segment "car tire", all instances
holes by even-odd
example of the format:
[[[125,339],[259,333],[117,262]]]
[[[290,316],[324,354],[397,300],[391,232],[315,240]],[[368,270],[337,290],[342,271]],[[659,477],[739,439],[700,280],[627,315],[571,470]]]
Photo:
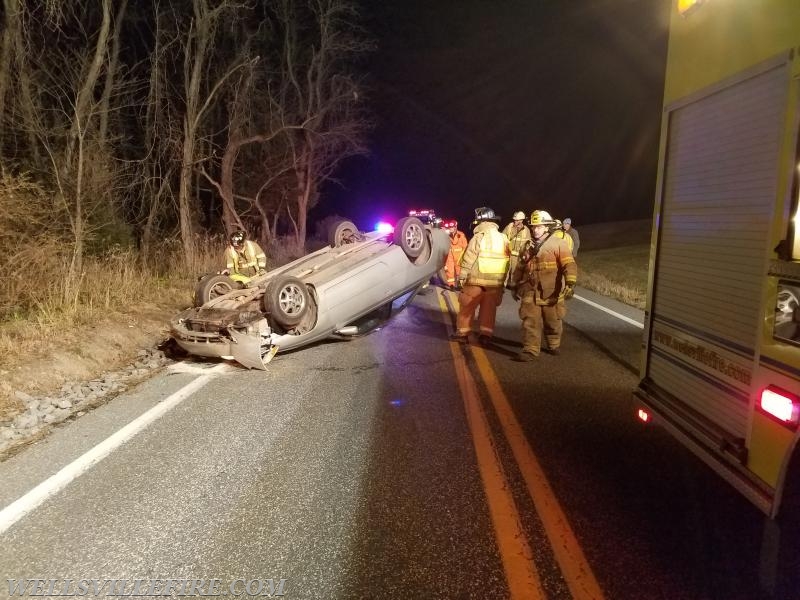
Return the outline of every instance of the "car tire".
[[[202,278],[196,285],[194,299],[194,306],[197,307],[201,306],[213,299],[237,289],[241,289],[242,285],[229,277],[224,275],[214,274],[216,275],[208,275]]]
[[[341,220],[333,222],[329,230],[328,240],[331,247],[336,248],[346,245],[362,241],[363,237],[355,224],[348,220]]]
[[[394,234],[394,243],[400,246],[409,258],[415,259],[421,255],[427,248],[429,244],[428,236],[425,227],[420,219],[413,217],[406,217],[399,220],[395,227]]]
[[[263,297],[263,307],[269,318],[282,327],[288,329],[294,328],[301,323],[311,304],[310,294],[305,284],[299,278],[284,275],[275,277],[269,283]]]

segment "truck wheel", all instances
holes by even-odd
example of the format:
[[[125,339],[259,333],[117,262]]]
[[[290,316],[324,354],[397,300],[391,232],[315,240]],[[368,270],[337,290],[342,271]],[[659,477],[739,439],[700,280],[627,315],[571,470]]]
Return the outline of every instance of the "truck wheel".
[[[263,297],[263,307],[268,316],[283,328],[290,329],[300,324],[310,305],[310,299],[309,292],[305,284],[299,278],[285,275],[277,277],[270,281]]]
[[[400,246],[409,258],[415,259],[421,255],[429,243],[425,228],[421,220],[415,217],[406,217],[399,220],[395,227],[394,234],[394,243]]]
[[[197,307],[201,306],[213,299],[237,289],[241,289],[243,286],[229,277],[224,275],[206,275],[196,284],[194,299],[194,306]]]
[[[333,223],[329,230],[328,242],[331,247],[337,248],[341,246],[358,242],[363,240],[363,236],[354,223],[348,220],[341,220]]]

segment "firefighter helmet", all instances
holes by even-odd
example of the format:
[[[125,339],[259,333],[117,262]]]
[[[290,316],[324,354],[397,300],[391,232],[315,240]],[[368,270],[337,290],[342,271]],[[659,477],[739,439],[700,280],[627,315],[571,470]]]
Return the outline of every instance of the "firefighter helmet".
[[[246,236],[244,232],[240,230],[238,230],[231,234],[230,238],[230,242],[233,247],[238,250],[243,247]]]
[[[545,211],[541,210],[536,210],[531,213],[530,224],[531,226],[546,225],[553,225],[555,222],[549,213]]]
[[[475,222],[479,223],[487,221],[494,221],[499,220],[499,217],[495,214],[494,210],[488,207],[483,207],[475,209]]]
[[[525,214],[521,211],[517,211],[513,214],[512,219],[513,221],[517,221],[524,220],[525,218]]]

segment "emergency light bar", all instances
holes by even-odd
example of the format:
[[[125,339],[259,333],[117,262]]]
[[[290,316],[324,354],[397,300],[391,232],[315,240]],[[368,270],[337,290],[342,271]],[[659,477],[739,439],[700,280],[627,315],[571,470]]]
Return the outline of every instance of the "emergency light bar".
[[[800,402],[797,397],[776,387],[771,386],[764,389],[762,392],[759,405],[763,411],[785,424],[792,427],[796,427],[800,421]]]
[[[424,223],[436,227],[440,227],[442,220],[441,218],[436,216],[435,211],[431,209],[423,209],[421,210],[411,210],[407,213],[409,217],[417,217]]]

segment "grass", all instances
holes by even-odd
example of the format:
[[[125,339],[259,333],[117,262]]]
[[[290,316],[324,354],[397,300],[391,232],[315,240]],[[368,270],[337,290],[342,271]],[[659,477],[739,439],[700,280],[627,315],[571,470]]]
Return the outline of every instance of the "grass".
[[[644,309],[646,302],[648,267],[650,248],[650,220],[591,225],[580,228],[581,245],[577,261],[579,270],[578,283],[583,287],[640,309]]]
[[[581,252],[577,260],[579,268],[579,285],[603,295],[614,298],[624,303],[641,309],[645,309],[647,282],[647,274],[650,246],[646,245],[635,245],[623,247]]]

